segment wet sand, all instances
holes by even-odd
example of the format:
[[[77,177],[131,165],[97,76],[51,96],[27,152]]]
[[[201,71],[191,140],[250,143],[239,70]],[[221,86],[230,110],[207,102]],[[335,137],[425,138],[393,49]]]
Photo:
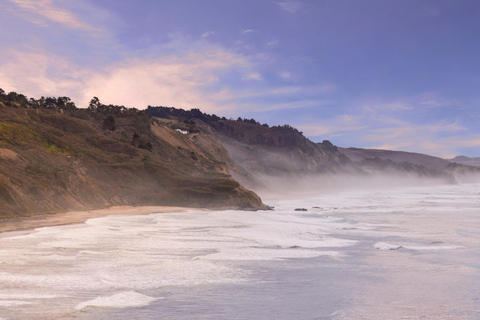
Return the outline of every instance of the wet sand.
[[[167,206],[140,206],[136,207],[132,206],[116,206],[114,207],[95,210],[75,211],[37,215],[25,217],[0,219],[0,232],[16,231],[29,230],[37,228],[72,224],[81,223],[89,219],[103,217],[113,215],[140,215],[156,213],[182,211],[196,209],[192,208]]]

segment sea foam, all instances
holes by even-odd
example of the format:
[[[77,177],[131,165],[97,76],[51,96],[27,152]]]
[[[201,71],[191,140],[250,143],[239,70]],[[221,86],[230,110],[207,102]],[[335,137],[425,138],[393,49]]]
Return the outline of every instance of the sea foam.
[[[77,310],[81,310],[87,307],[99,307],[120,308],[137,307],[146,306],[158,299],[149,296],[143,295],[134,291],[125,291],[112,296],[98,297],[94,299],[78,304],[75,308]]]
[[[377,261],[364,270],[374,269],[378,261],[393,263],[400,259],[415,265],[429,258],[457,256],[473,259],[477,242],[478,200],[478,187],[459,186],[446,188],[411,190],[330,194],[293,201],[268,202],[277,208],[273,211],[196,211],[163,213],[141,216],[114,216],[92,219],[82,224],[54,227],[40,228],[27,234],[11,234],[0,238],[0,314],[7,319],[37,319],[32,314],[45,318],[53,318],[92,306],[100,312],[98,307],[118,308],[148,306],[156,308],[155,297],[164,295],[163,288],[181,287],[242,286],[256,283],[255,268],[260,265],[289,265],[288,259],[309,259],[304,262],[313,261],[321,268],[332,263],[340,266],[337,276],[344,275],[345,270],[364,271],[353,264],[359,256],[374,257]],[[444,202],[434,198],[423,201],[431,194],[448,200]],[[398,250],[398,254],[386,254],[384,250]],[[307,208],[308,212],[294,210],[298,207]],[[432,200],[442,205],[434,206]],[[441,251],[462,248],[456,251]],[[408,250],[416,251],[408,255]],[[148,292],[150,296],[140,294]]]
[[[0,300],[0,306],[3,307],[7,307],[16,306],[32,304],[32,302],[25,301],[13,300]]]
[[[462,246],[457,246],[451,245],[453,246],[404,246],[404,248],[411,250],[416,250],[420,251],[425,250],[450,250],[462,248]]]

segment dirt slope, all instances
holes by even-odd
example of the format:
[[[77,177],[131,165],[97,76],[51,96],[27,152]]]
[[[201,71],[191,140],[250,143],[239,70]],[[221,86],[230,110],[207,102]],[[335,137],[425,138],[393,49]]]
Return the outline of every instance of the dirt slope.
[[[226,152],[220,144],[212,140],[205,142],[202,134],[186,135],[172,129],[142,112],[119,113],[114,115],[78,109],[64,112],[43,109],[23,108],[18,105],[8,106],[0,102],[0,216],[13,216],[67,210],[98,208],[116,205],[170,205],[196,207],[257,209],[263,207],[260,198],[231,178],[226,163],[218,160],[212,155],[216,152]]]

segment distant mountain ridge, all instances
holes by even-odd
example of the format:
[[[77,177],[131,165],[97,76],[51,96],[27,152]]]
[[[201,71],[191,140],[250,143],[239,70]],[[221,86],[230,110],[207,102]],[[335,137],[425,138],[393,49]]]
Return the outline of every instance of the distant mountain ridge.
[[[340,151],[345,154],[353,161],[357,162],[369,158],[378,158],[384,160],[391,160],[398,163],[405,162],[411,163],[419,166],[423,166],[430,169],[442,170],[448,167],[450,163],[448,160],[428,155],[410,152],[375,149],[347,148],[339,148]]]
[[[465,180],[470,175],[480,175],[480,170],[474,166],[469,165],[467,160],[463,163],[423,154],[410,152],[375,149],[347,148],[339,148],[338,149],[352,160],[353,162],[364,170],[370,172],[378,172],[382,173],[401,172],[412,174],[412,173],[422,177],[435,177],[444,178],[446,182],[454,183],[458,180]]]
[[[458,163],[463,165],[475,167],[480,168],[480,157],[475,157],[457,156],[457,157],[447,160],[454,163]]]

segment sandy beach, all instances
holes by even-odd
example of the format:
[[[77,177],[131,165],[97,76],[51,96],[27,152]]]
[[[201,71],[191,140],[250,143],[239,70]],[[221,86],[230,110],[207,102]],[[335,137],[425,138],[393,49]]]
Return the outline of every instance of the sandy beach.
[[[140,215],[165,212],[171,212],[188,210],[192,210],[193,208],[166,206],[141,206],[137,207],[131,206],[116,206],[114,207],[95,210],[75,211],[47,214],[37,215],[26,217],[0,219],[0,232],[16,231],[29,230],[37,228],[72,224],[81,223],[89,219],[114,215]]]

